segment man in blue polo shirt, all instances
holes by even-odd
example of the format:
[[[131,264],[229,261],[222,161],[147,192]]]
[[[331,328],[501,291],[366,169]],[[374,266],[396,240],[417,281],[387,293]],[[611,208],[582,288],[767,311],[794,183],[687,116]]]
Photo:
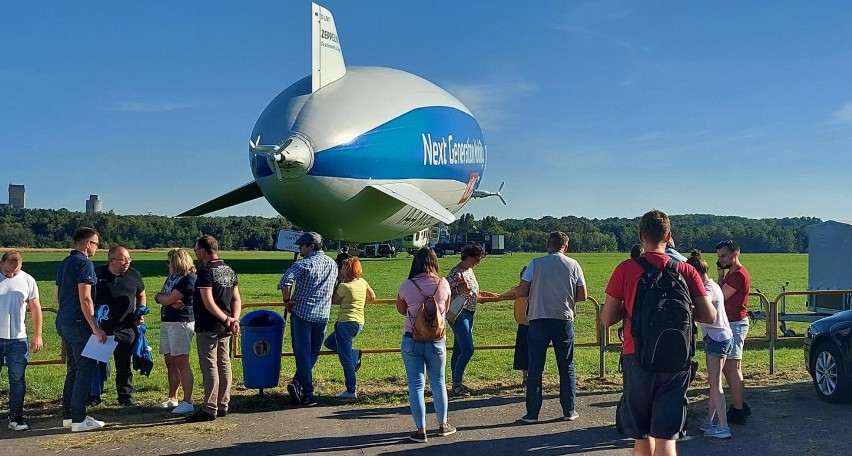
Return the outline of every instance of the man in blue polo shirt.
[[[83,349],[93,334],[100,344],[106,341],[106,333],[98,327],[94,315],[94,304],[92,294],[92,288],[97,282],[94,265],[89,258],[96,253],[99,245],[99,234],[94,228],[82,227],[76,230],[73,236],[74,250],[59,264],[54,292],[54,297],[58,304],[56,320],[56,329],[66,346],[67,352],[67,371],[63,391],[62,404],[63,426],[71,428],[72,432],[88,431],[98,429],[104,426],[104,422],[86,415],[86,405],[97,361],[82,356]]]
[[[284,305],[291,315],[290,322],[292,343],[296,361],[296,370],[293,381],[287,386],[292,405],[312,406],[317,404],[314,394],[312,371],[321,349],[325,331],[329,318],[332,297],[338,272],[337,266],[333,259],[326,255],[322,249],[322,237],[314,232],[305,232],[296,241],[303,259],[294,263],[283,275],[277,287],[282,293]],[[291,288],[296,284],[295,293]]]

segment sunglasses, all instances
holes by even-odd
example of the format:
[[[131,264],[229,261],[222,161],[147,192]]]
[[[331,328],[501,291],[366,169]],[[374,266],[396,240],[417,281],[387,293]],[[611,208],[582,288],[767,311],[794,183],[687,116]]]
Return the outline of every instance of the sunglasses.
[[[719,249],[723,247],[727,247],[732,248],[735,244],[736,243],[732,240],[724,240],[716,244],[715,249]]]

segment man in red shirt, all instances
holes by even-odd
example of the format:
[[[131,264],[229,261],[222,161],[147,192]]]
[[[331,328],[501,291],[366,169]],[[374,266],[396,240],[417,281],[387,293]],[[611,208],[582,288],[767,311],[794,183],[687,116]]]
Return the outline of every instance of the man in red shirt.
[[[733,348],[724,365],[723,372],[732,392],[733,400],[727,414],[729,422],[742,425],[746,423],[746,416],[751,414],[750,408],[744,401],[744,380],[741,365],[744,342],[749,330],[748,312],[747,307],[750,289],[750,275],[739,261],[740,247],[734,240],[725,240],[715,246],[718,258],[717,264],[718,282],[724,295],[724,303],[726,312],[733,334]]]
[[[686,396],[690,374],[689,369],[675,373],[659,373],[642,370],[634,355],[635,348],[631,328],[631,322],[638,283],[645,271],[638,261],[630,258],[617,266],[606,288],[606,298],[601,316],[603,324],[608,327],[624,320],[624,340],[622,352],[622,361],[624,376],[623,406],[621,416],[625,434],[634,440],[634,455],[676,455],[676,441],[685,423],[687,401]],[[668,216],[660,210],[654,210],[643,215],[639,228],[639,236],[644,252],[641,256],[657,268],[663,269],[670,259],[665,252],[667,243],[671,237],[671,228]],[[677,262],[677,271],[686,281],[693,306],[693,318],[699,322],[712,323],[715,319],[715,310],[706,294],[701,278],[692,266],[684,262]]]

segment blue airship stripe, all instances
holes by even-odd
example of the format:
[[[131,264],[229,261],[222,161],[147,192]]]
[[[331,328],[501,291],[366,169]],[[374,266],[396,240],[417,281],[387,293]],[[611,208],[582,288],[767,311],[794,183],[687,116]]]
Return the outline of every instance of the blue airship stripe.
[[[273,170],[270,168],[265,154],[253,153],[253,167],[255,171],[256,178],[260,178],[270,176],[274,174]]]
[[[481,129],[475,119],[465,112],[449,107],[434,106],[418,108],[387,122],[359,136],[352,142],[316,152],[314,165],[309,174],[315,176],[338,177],[358,179],[449,179],[467,183],[472,172],[481,174],[485,166],[485,143]],[[260,164],[259,171],[264,168]]]

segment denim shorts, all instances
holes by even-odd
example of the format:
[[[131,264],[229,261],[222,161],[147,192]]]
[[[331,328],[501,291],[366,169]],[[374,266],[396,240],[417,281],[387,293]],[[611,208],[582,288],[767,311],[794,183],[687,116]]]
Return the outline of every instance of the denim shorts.
[[[728,357],[730,359],[742,360],[744,342],[749,331],[749,320],[747,318],[742,320],[730,322],[730,324],[733,334],[733,347]]]
[[[722,342],[716,341],[710,337],[705,335],[704,340],[704,348],[705,354],[725,358],[730,355],[733,347],[733,339],[731,338],[721,341]]]

